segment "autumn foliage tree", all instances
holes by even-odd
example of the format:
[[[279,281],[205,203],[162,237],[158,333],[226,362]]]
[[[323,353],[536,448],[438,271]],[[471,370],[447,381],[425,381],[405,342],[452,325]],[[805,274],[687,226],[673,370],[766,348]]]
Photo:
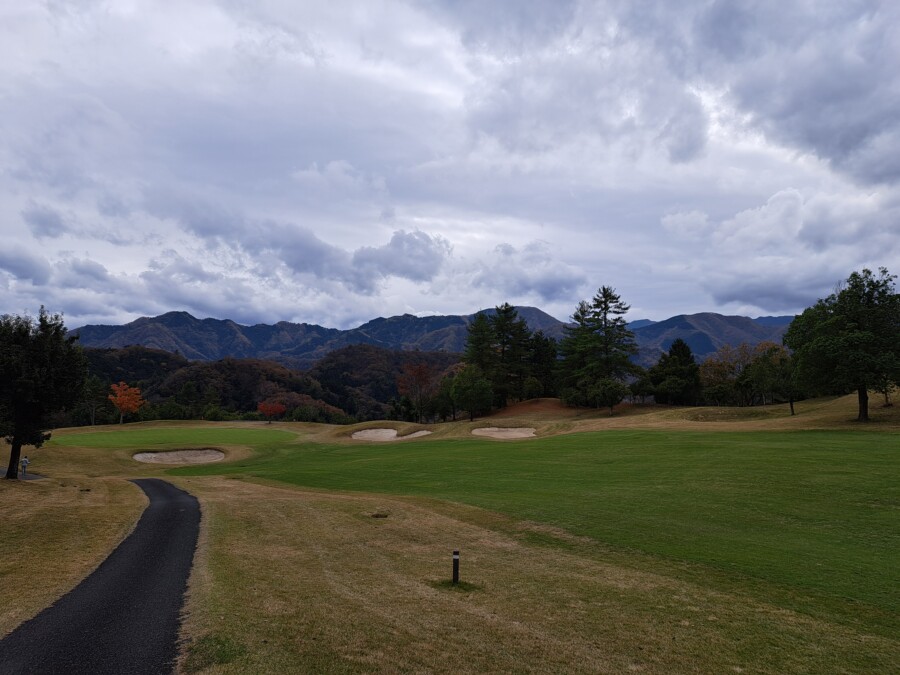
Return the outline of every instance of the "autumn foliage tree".
[[[266,417],[269,424],[276,417],[283,415],[287,409],[284,404],[274,401],[263,401],[258,404],[257,408],[259,413]]]
[[[120,413],[120,423],[123,423],[125,415],[136,413],[146,402],[142,397],[140,388],[132,387],[124,382],[120,382],[111,386],[112,393],[107,397]]]

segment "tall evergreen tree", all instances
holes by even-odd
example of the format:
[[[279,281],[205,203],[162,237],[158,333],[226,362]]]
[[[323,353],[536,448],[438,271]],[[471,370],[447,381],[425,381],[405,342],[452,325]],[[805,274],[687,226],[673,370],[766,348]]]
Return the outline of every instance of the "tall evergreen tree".
[[[649,369],[648,375],[653,387],[655,399],[658,403],[665,403],[677,405],[693,405],[699,402],[701,387],[699,367],[689,346],[683,339],[679,338],[672,343],[667,353],[662,354],[657,364]]]
[[[493,334],[493,342],[496,359],[493,371],[490,375],[497,407],[504,408],[510,398],[521,399],[524,393],[524,382],[529,373],[529,343],[531,335],[525,321],[519,317],[516,309],[508,303],[504,303],[496,308],[495,312],[489,319]]]
[[[537,330],[531,336],[529,343],[530,376],[540,383],[540,396],[555,396],[557,392],[556,377],[558,347],[555,339],[547,336],[541,330]]]
[[[42,307],[37,320],[27,317],[5,315],[0,318],[0,433],[10,445],[10,457],[6,478],[14,479],[18,478],[18,465],[22,446],[29,445],[39,447],[50,437],[47,431],[54,413],[71,407],[79,401],[86,376],[86,366],[80,347],[75,344],[75,338],[68,337],[61,315],[51,315]]]
[[[623,317],[630,308],[610,286],[602,286],[590,303],[583,301],[578,304],[573,315],[573,325],[566,328],[566,335],[560,344],[560,352],[563,357],[561,372],[562,387],[569,391],[567,398],[579,401],[592,400],[597,398],[589,394],[601,380],[621,381],[640,372],[640,368],[629,359],[638,352],[634,336],[628,329]],[[608,404],[609,397],[605,396],[603,404]],[[613,391],[608,386],[603,391]]]
[[[493,372],[496,359],[496,354],[494,350],[494,333],[492,325],[487,316],[484,312],[479,312],[468,327],[466,344],[463,359],[467,364],[477,367],[484,376]]]

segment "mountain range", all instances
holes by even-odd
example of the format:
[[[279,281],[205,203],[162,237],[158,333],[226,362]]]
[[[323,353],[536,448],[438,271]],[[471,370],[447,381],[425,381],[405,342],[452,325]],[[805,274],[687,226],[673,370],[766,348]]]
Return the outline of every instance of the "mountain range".
[[[272,360],[294,368],[307,369],[330,352],[349,345],[366,344],[394,350],[411,350],[458,353],[464,350],[468,326],[476,315],[457,315],[418,317],[408,314],[386,318],[377,318],[349,330],[327,328],[313,324],[283,322],[245,326],[226,319],[198,319],[186,312],[169,312],[156,317],[143,317],[123,325],[87,325],[73,330],[84,347],[118,348],[137,345],[179,354],[189,360],[214,361],[228,357]],[[651,365],[679,337],[688,344],[699,362],[723,345],[754,344],[764,341],[779,342],[793,316],[751,318],[710,313],[674,316],[663,321],[638,320],[629,324],[639,348],[637,360],[642,365]],[[559,339],[565,335],[565,323],[534,307],[517,307],[518,312],[532,331],[542,330],[545,335]]]

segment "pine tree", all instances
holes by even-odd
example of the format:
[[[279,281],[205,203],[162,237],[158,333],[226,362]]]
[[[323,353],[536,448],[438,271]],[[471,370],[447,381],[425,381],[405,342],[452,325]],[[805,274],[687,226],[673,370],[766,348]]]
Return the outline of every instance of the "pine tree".
[[[10,458],[6,478],[14,479],[18,478],[18,465],[22,445],[41,446],[50,436],[48,431],[53,413],[70,408],[80,400],[86,374],[86,368],[83,353],[73,337],[68,337],[61,315],[50,315],[42,306],[37,320],[27,317],[5,315],[0,318],[0,433],[10,445]]]
[[[567,392],[566,398],[569,402],[580,403],[595,401],[596,397],[591,395],[598,382],[609,380],[621,382],[629,376],[639,373],[641,369],[630,361],[631,357],[637,353],[637,347],[623,317],[630,308],[611,287],[602,286],[590,303],[583,301],[578,304],[572,318],[574,325],[566,328],[566,335],[559,345],[563,359],[560,370],[562,386]],[[605,393],[615,389],[617,394],[624,390],[604,386]],[[604,404],[608,405],[610,395],[604,396]]]
[[[662,354],[657,364],[649,369],[648,375],[653,387],[653,393],[657,402],[678,405],[693,405],[697,403],[700,397],[701,388],[699,367],[689,346],[683,339],[677,338],[670,347],[668,353]]]
[[[468,334],[463,359],[467,364],[477,367],[482,374],[488,374],[493,371],[496,360],[496,355],[494,351],[494,334],[492,325],[485,313],[481,312],[476,314],[472,322],[468,327]]]
[[[489,319],[493,335],[493,349],[496,359],[493,371],[490,375],[497,407],[504,408],[510,398],[521,400],[524,394],[524,382],[528,374],[528,364],[530,332],[525,321],[519,317],[516,309],[508,303],[497,307],[495,312]]]

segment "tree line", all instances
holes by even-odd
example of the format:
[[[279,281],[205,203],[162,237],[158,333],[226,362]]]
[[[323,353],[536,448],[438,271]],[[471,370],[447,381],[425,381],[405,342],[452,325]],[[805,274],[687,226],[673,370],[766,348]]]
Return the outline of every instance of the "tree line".
[[[536,395],[558,396],[569,405],[613,408],[627,398],[666,404],[750,406],[781,402],[792,404],[797,399],[816,395],[858,393],[858,420],[868,421],[868,391],[883,394],[885,405],[891,405],[891,393],[900,383],[900,295],[896,292],[895,279],[884,267],[875,273],[868,269],[855,272],[832,293],[794,318],[781,343],[764,342],[754,345],[724,346],[698,364],[687,343],[677,338],[654,366],[644,370],[633,361],[638,348],[624,318],[630,308],[611,286],[602,286],[592,299],[579,302],[559,344],[539,333],[531,334],[510,304],[500,305],[492,316],[479,315],[470,326],[462,371],[450,374],[454,384],[440,387],[456,395],[455,404],[475,415]]]
[[[49,437],[49,429],[64,425],[122,421],[129,415],[136,419],[285,419],[342,423],[382,416],[422,421],[481,415],[519,400],[558,396],[569,405],[613,408],[627,397],[670,404],[755,405],[825,394],[858,393],[858,420],[869,420],[869,392],[880,393],[888,405],[892,391],[900,384],[900,300],[893,275],[883,268],[853,272],[834,292],[796,316],[780,344],[725,346],[699,365],[684,340],[675,340],[654,366],[644,370],[632,361],[638,349],[624,319],[629,307],[611,287],[602,285],[593,298],[579,302],[560,342],[531,329],[508,302],[473,318],[461,363],[451,354],[394,353],[369,346],[353,346],[330,354],[306,374],[264,361],[242,362],[230,358],[216,363],[189,363],[176,355],[136,348],[114,354],[84,351],[67,332],[61,316],[41,309],[37,318],[9,315],[0,316],[0,434],[11,447],[7,478],[16,478],[22,446],[40,447]],[[144,400],[139,383],[113,377],[120,372],[141,373],[157,387],[155,400]],[[88,360],[104,361],[107,377],[90,374]],[[137,361],[127,368],[115,361],[131,356]]]

